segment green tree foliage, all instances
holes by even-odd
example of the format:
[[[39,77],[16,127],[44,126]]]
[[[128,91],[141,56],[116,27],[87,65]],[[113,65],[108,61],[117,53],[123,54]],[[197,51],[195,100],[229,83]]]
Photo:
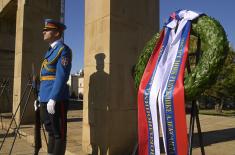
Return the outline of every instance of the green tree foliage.
[[[223,66],[217,78],[217,82],[213,85],[212,85],[210,89],[208,89],[205,91],[205,95],[214,97],[221,100],[226,100],[235,101],[235,53],[234,49],[231,48],[233,47],[230,47],[227,57]]]

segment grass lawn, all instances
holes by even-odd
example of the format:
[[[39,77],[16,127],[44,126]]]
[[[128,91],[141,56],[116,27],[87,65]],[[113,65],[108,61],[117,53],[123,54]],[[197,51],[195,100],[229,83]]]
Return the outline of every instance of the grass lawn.
[[[217,112],[213,109],[200,109],[199,112],[199,114],[210,115],[225,116],[235,116],[235,110],[222,110],[222,113]]]

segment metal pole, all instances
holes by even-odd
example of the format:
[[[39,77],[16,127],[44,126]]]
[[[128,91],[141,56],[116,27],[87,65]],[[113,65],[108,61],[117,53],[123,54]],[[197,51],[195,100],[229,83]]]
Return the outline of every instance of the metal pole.
[[[192,103],[191,111],[190,122],[189,137],[189,147],[188,154],[191,155],[192,155],[192,145],[194,134],[193,136],[194,132],[194,128],[195,116],[195,109],[196,111],[195,102],[197,101],[193,100]]]
[[[65,21],[65,0],[61,0],[61,11],[60,22],[64,23]]]
[[[197,113],[199,113],[198,109],[198,105],[195,103],[196,109],[195,114],[196,112],[195,118],[196,116],[196,122],[198,133],[200,146],[201,148],[201,154],[204,155],[205,155],[205,152],[203,142],[203,138],[201,130],[200,122],[199,118],[199,114]]]
[[[61,23],[65,23],[65,0],[61,0],[61,10],[60,21]],[[64,41],[64,33],[62,36],[62,40]]]

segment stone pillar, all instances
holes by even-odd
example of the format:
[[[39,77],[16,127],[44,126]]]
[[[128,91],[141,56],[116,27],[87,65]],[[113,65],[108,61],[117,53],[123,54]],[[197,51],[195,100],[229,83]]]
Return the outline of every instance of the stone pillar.
[[[115,155],[124,154],[131,154],[137,141],[137,92],[134,85],[134,81],[132,77],[132,69],[136,62],[139,55],[145,44],[159,28],[159,0],[140,1],[132,0],[103,0],[97,1],[85,0],[85,36],[84,81],[84,88],[83,122],[83,137],[82,141],[83,147],[83,151],[87,153],[94,153]]]
[[[46,50],[49,45],[43,41],[42,32],[43,27],[45,18],[51,18],[59,20],[60,16],[60,1],[56,0],[39,0],[41,1],[35,0],[18,0],[18,3],[16,19],[16,32],[15,55],[15,60],[14,81],[13,104],[13,111],[15,111],[20,101],[23,96],[23,91],[25,90],[27,82],[32,74],[32,64],[35,64],[35,69],[38,75],[39,75],[40,66],[44,56]],[[32,96],[28,105],[24,116],[23,123],[28,123],[34,119],[32,119],[33,113],[33,99]],[[17,122],[19,122],[20,116],[22,114],[25,103],[26,95],[16,117]],[[28,94],[28,91],[25,93]]]

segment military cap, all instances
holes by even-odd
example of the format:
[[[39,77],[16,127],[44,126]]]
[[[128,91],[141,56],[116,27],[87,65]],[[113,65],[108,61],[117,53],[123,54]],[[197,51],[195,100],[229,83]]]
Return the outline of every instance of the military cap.
[[[66,26],[62,23],[52,19],[45,19],[45,25],[43,29],[43,30],[52,29],[59,30],[60,31],[64,31],[66,28]]]

